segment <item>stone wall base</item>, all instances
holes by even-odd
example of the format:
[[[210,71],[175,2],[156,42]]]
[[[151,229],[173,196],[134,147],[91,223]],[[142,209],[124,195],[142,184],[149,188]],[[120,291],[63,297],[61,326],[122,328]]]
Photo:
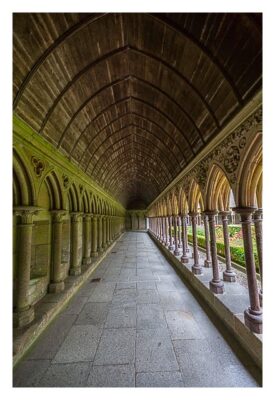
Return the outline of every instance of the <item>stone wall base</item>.
[[[64,309],[67,304],[77,292],[83,284],[85,284],[92,274],[110,251],[111,251],[116,243],[124,233],[122,233],[112,244],[112,245],[97,257],[93,258],[92,264],[80,275],[75,277],[75,279],[72,284],[67,287],[62,293],[62,295],[57,302],[51,303],[51,308],[46,311],[39,313],[39,302],[34,307],[38,312],[35,312],[35,318],[33,322],[22,330],[22,329],[15,328],[13,332],[13,367],[19,362],[34,343],[59,313]]]

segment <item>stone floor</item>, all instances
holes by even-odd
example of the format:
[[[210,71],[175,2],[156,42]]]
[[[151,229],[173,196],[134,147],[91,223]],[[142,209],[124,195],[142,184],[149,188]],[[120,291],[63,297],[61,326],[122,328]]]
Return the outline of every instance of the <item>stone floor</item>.
[[[19,387],[155,387],[255,387],[259,384],[253,376],[257,375],[255,366],[247,359],[239,354],[240,360],[198,302],[147,234],[130,232],[123,235],[111,252],[103,261],[86,284],[80,290],[68,305],[38,340],[22,362],[14,370],[14,386]]]

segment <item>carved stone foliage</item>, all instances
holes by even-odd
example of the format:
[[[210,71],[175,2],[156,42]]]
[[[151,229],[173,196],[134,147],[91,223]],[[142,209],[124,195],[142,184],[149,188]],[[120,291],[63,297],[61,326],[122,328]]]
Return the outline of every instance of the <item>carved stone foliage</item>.
[[[238,168],[247,143],[247,138],[251,133],[251,129],[258,127],[262,121],[262,108],[259,108],[256,112],[249,117],[236,129],[232,132],[208,154],[190,171],[183,177],[177,187],[180,186],[185,193],[188,202],[190,186],[192,179],[195,179],[203,193],[206,189],[206,185],[210,167],[213,162],[220,166],[226,173],[229,180],[230,185],[234,185],[237,181]],[[167,194],[167,198],[169,198],[173,189]]]
[[[237,174],[236,174],[241,158],[242,154],[247,142],[247,136],[253,127],[256,127],[262,120],[262,109],[260,108],[227,137],[192,170],[191,175],[196,179],[202,191],[205,189],[210,163],[215,162],[219,165],[226,171],[230,184],[235,184],[237,180]]]
[[[34,171],[37,177],[41,177],[42,174],[45,169],[45,163],[40,159],[35,156],[32,156],[31,161],[33,165],[34,169]]]
[[[68,189],[70,185],[70,180],[68,176],[64,174],[63,174],[62,178],[63,186],[65,189]]]

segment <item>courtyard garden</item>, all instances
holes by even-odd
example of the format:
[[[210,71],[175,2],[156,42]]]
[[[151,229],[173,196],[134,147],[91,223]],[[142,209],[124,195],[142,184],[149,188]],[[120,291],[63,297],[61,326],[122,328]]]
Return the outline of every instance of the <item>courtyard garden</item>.
[[[245,267],[245,258],[243,244],[242,229],[240,225],[232,225],[234,224],[228,226],[231,258],[233,262],[234,262]],[[225,249],[223,237],[223,229],[222,225],[216,225],[216,231],[217,251],[218,255],[225,257]],[[203,248],[205,248],[205,234],[203,226],[197,226],[197,235],[198,245]],[[257,272],[259,272],[259,267],[254,226],[252,226],[252,231],[253,249],[255,261]],[[192,227],[188,226],[187,230],[188,234],[188,240],[192,245]]]

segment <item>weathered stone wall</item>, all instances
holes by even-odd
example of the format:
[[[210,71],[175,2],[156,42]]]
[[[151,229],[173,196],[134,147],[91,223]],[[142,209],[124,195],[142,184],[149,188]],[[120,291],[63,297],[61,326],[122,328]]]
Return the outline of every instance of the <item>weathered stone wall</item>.
[[[15,118],[14,129],[14,169],[13,192],[14,205],[13,230],[13,264],[14,310],[18,309],[18,300],[24,303],[21,309],[26,310],[26,304],[30,307],[43,297],[49,290],[51,293],[64,290],[64,282],[71,268],[76,270],[72,272],[79,275],[84,258],[84,249],[85,231],[83,221],[85,214],[89,216],[104,216],[104,222],[108,219],[108,225],[104,223],[104,229],[112,225],[113,233],[109,240],[108,245],[124,230],[124,223],[125,209],[113,198],[92,181],[85,173],[81,171],[70,162],[59,152],[22,122]],[[77,213],[78,217],[76,236],[72,236],[72,219]],[[104,250],[107,246],[107,232],[104,231]],[[21,232],[26,239],[26,246],[21,244],[22,240]],[[91,257],[86,255],[85,261],[91,263]],[[73,258],[73,239],[75,244]],[[20,257],[20,250],[24,258]],[[25,266],[28,272],[24,271]]]

